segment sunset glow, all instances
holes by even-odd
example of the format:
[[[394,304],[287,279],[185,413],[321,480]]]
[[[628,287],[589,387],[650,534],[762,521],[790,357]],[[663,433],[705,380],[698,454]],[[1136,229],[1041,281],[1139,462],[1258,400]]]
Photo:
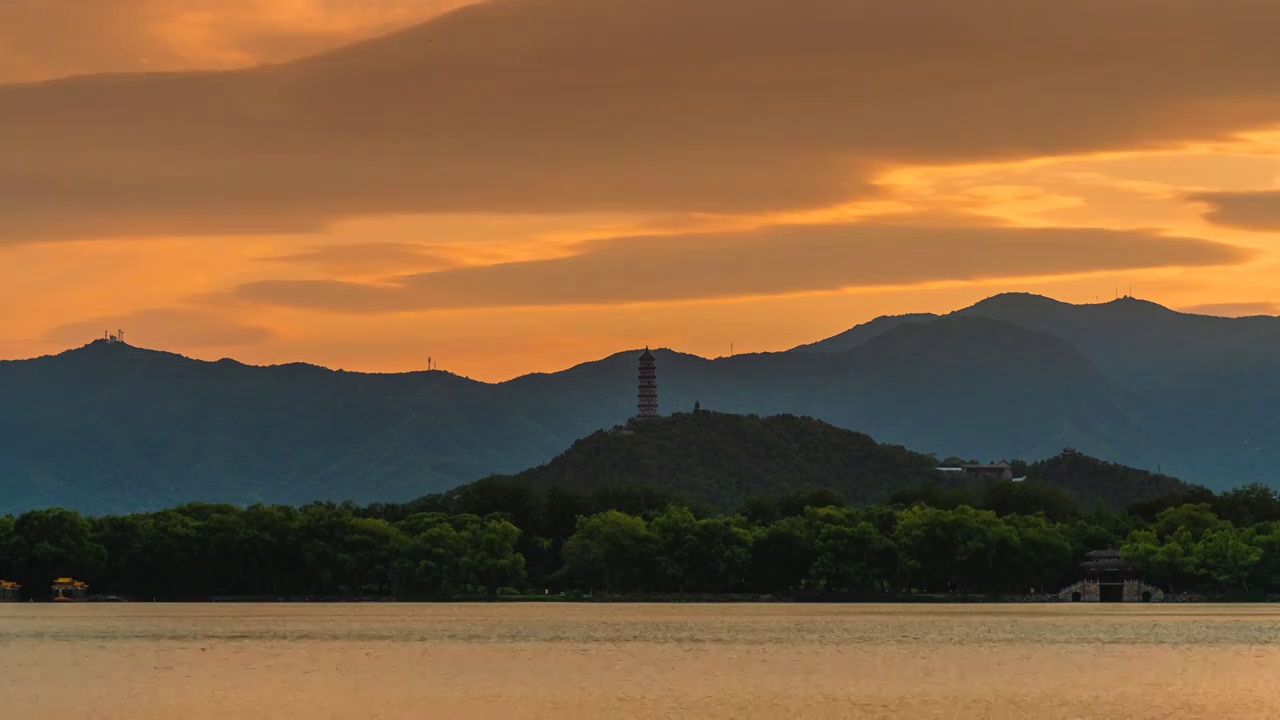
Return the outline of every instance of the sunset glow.
[[[1129,292],[1171,307],[1212,314],[1280,314],[1275,243],[1280,230],[1280,98],[1273,75],[1280,7],[1242,0],[1089,0],[1066,8],[982,0],[963,13],[950,0],[650,3],[644,11],[623,0],[495,0],[456,11],[457,0],[234,0],[104,0],[100,3],[16,1],[0,7],[0,302],[7,309],[0,358],[56,353],[123,326],[133,344],[210,359],[230,356],[256,365],[299,361],[363,371],[420,370],[432,356],[442,369],[487,381],[558,368],[645,345],[707,355],[788,349],[884,314],[953,310],[998,292],[1025,291],[1089,303]],[[1182,27],[1196,27],[1203,41],[1175,48]],[[946,33],[911,22],[927,12]]]

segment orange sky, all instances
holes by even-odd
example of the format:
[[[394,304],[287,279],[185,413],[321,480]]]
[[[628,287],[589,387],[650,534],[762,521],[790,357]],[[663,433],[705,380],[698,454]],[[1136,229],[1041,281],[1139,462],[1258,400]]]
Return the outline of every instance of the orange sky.
[[[432,356],[442,368],[487,381],[550,370],[647,344],[707,355],[785,349],[883,314],[955,309],[1001,291],[1031,291],[1078,303],[1110,298],[1118,289],[1177,308],[1220,314],[1278,313],[1274,241],[1280,230],[1280,92],[1274,84],[1280,5],[1249,0],[1086,0],[1068,5],[1007,0],[593,0],[495,0],[452,11],[462,0],[14,0],[0,5],[0,105],[0,306],[6,308],[0,358],[54,353],[123,326],[131,343],[207,358],[230,356],[252,363],[303,361],[370,372],[418,369]]]

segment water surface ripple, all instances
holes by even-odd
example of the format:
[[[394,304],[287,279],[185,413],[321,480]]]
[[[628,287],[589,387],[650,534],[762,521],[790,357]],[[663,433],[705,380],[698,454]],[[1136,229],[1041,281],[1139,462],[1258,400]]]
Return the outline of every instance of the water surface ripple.
[[[1270,606],[1159,605],[1125,606],[1045,605],[807,605],[509,604],[431,605],[383,604],[0,605],[0,694],[13,717],[74,714],[91,718],[318,718],[796,718],[903,717],[974,718],[1203,717],[1280,718],[1280,609]]]

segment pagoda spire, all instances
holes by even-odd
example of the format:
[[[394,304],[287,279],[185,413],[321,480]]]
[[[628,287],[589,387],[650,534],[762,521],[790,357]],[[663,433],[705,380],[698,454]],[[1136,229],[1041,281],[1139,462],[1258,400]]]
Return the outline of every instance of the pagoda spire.
[[[639,358],[637,418],[648,418],[657,416],[658,408],[656,361],[654,356],[646,346],[644,354]]]

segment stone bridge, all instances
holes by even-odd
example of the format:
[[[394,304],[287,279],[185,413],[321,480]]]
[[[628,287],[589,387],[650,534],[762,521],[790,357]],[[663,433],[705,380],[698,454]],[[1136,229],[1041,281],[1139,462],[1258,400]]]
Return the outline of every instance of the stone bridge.
[[[1127,579],[1119,583],[1110,583],[1087,579],[1065,588],[1059,594],[1059,599],[1066,602],[1162,602],[1165,598],[1165,593],[1159,588],[1136,579]]]

